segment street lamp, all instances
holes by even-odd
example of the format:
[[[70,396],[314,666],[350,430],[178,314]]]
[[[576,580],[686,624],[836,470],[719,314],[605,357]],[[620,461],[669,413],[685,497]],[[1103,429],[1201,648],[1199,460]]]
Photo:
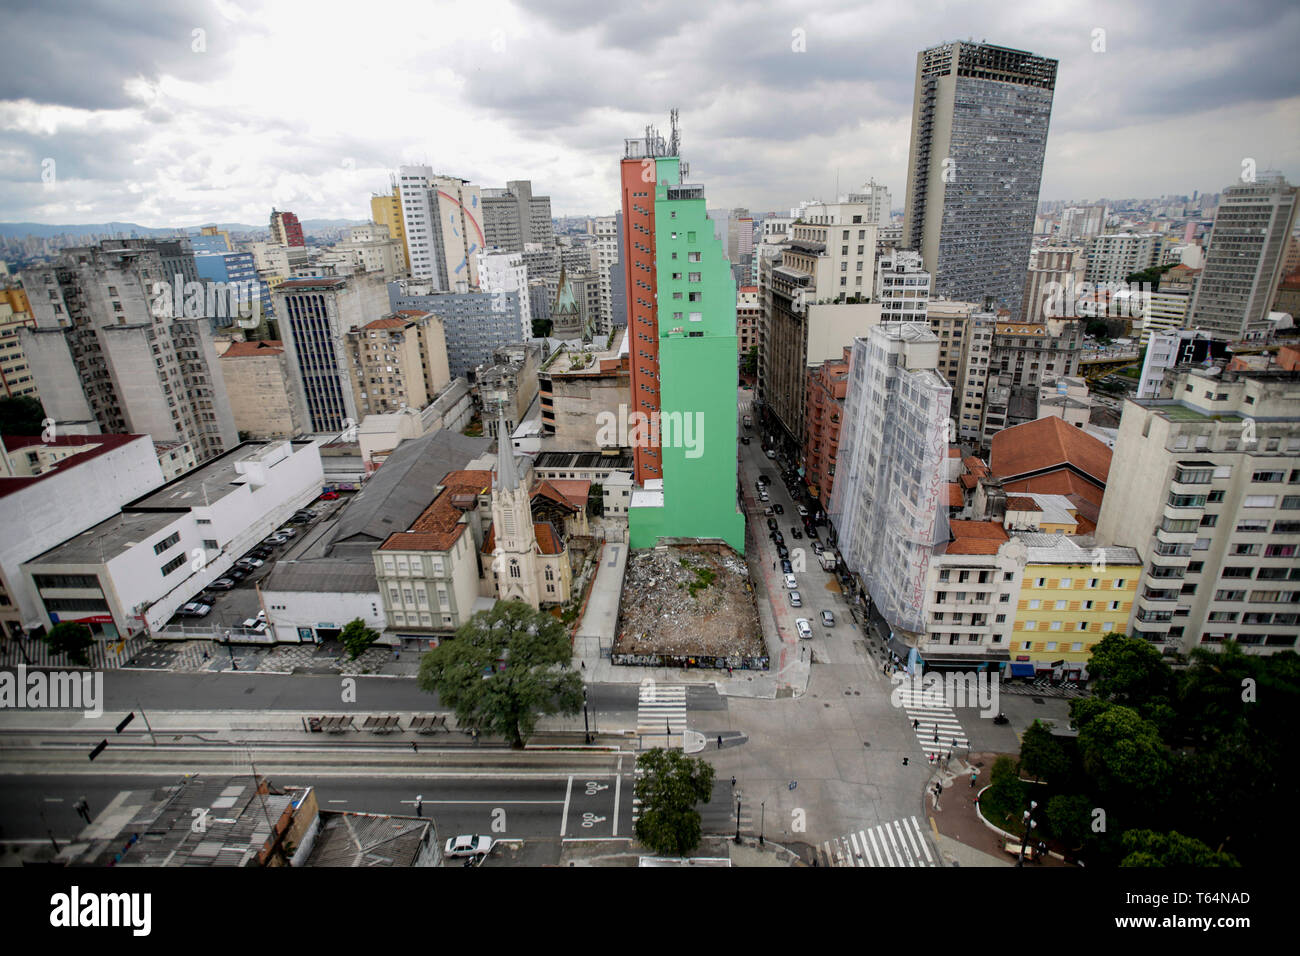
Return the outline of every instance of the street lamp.
[[[592,740],[592,736],[589,728],[588,715],[588,705],[586,689],[584,687],[584,700],[583,704],[584,722],[584,731],[586,744],[591,744]]]
[[[1030,800],[1030,809],[1025,811],[1021,816],[1025,826],[1025,830],[1021,842],[1020,853],[1017,861],[1016,866],[1023,867],[1025,855],[1025,851],[1032,833],[1038,824],[1033,818],[1033,813],[1037,809],[1038,805],[1036,801]]]

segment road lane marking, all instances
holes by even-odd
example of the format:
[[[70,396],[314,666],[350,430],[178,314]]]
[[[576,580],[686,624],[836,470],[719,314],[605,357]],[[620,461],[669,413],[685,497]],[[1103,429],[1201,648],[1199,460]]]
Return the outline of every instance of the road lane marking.
[[[618,837],[619,811],[621,796],[622,766],[622,758],[620,757],[618,761],[618,772],[615,779],[614,808],[612,817],[613,823],[612,836]]]
[[[567,820],[572,792],[573,776],[569,775],[567,779],[566,795],[563,804],[563,812],[560,831],[560,836],[563,838],[566,834]]]

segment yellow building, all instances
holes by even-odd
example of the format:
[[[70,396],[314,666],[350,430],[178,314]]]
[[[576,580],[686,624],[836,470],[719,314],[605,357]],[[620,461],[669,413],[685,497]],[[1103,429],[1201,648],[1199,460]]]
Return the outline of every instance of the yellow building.
[[[0,397],[12,397],[27,396],[39,399],[36,382],[19,340],[19,329],[24,326],[35,327],[35,321],[31,315],[30,307],[24,290],[16,285],[0,289]]]
[[[1094,647],[1108,632],[1126,633],[1143,565],[1135,549],[1122,547],[1083,547],[1073,538],[1040,533],[1019,536],[1028,549],[1010,648],[1011,676],[1028,675],[1028,664],[1036,672],[1050,672],[1059,677],[1077,676],[1084,669]]]
[[[399,240],[403,254],[406,270],[410,269],[409,253],[407,249],[399,187],[394,183],[391,194],[373,195],[371,200],[372,220],[387,227],[390,237]]]

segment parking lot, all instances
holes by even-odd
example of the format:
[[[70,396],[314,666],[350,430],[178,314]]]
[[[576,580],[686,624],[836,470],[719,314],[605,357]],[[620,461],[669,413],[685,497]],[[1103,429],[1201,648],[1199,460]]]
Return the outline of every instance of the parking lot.
[[[269,549],[261,567],[253,569],[229,590],[220,590],[209,587],[193,599],[211,605],[211,611],[203,617],[176,615],[167,623],[194,628],[220,630],[238,627],[246,620],[255,619],[262,608],[254,585],[261,582],[271,573],[275,563],[314,527],[329,518],[345,504],[349,494],[343,493],[338,499],[325,501],[318,498],[302,510],[311,510],[315,515],[311,520],[303,523],[283,523],[278,530],[293,529],[295,533],[284,544],[272,545],[263,540],[262,545]],[[242,558],[255,549],[236,556]]]

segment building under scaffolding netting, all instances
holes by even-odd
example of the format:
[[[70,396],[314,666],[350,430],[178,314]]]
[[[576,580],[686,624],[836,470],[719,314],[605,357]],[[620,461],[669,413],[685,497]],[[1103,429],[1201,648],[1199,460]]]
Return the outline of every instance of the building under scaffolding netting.
[[[942,551],[948,541],[945,464],[950,433],[951,386],[936,371],[940,342],[927,323],[885,323],[854,339],[837,471],[829,510],[845,565],[860,577],[875,606],[895,631],[924,633],[925,578],[931,558]]]

